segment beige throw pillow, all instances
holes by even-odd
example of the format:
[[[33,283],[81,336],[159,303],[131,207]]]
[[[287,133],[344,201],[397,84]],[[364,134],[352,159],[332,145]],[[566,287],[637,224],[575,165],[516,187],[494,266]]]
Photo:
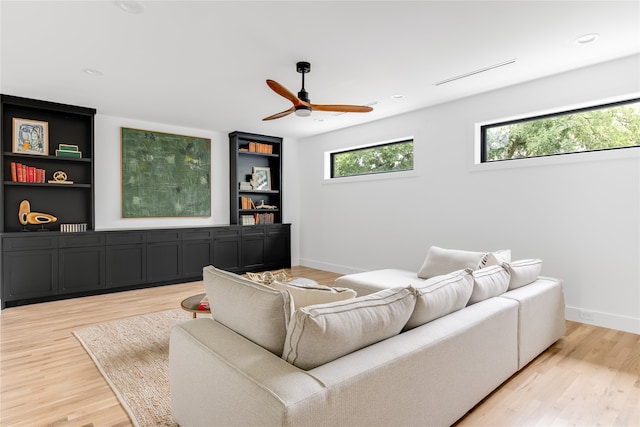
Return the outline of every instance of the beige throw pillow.
[[[473,271],[472,275],[474,282],[473,291],[469,300],[468,305],[474,304],[483,300],[503,294],[509,286],[510,274],[504,267],[497,265],[487,267]]]
[[[510,273],[510,282],[508,288],[509,291],[529,284],[537,280],[541,272],[542,264],[542,260],[538,259],[527,259],[523,260],[518,260],[505,264]]]
[[[212,266],[208,266],[203,269],[204,285],[214,319],[232,330],[277,355],[281,356],[286,336],[286,329],[293,310],[293,303],[288,292],[278,290],[259,284],[235,274],[220,270]]]
[[[457,271],[446,275],[438,276],[427,279],[422,285],[412,285],[417,297],[415,308],[404,329],[407,330],[420,326],[433,320],[458,310],[464,308],[469,300],[473,290],[474,282],[471,269]]]
[[[469,268],[473,270],[477,269],[486,252],[476,252],[442,248],[435,246],[431,246],[428,251],[427,255],[422,267],[418,273],[418,277],[425,279],[450,273],[459,270]]]
[[[394,288],[349,300],[306,307],[296,310],[292,317],[288,330],[282,358],[288,362],[304,370],[311,369],[336,359],[367,346],[386,339],[399,333],[407,322],[414,308],[415,298],[413,291],[407,288]]]
[[[298,284],[290,282],[273,282],[270,286],[277,290],[288,291],[293,299],[295,309],[301,308],[311,305],[320,304],[351,299],[355,298],[357,294],[353,289],[343,288],[338,287],[334,288],[328,286],[317,284]]]

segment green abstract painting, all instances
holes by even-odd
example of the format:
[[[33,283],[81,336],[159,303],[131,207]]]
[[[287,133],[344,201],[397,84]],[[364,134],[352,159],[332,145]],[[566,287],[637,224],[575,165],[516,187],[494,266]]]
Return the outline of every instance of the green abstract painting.
[[[210,139],[185,136],[151,131],[132,129],[121,127],[122,175],[122,218],[157,217],[205,217],[211,215],[211,143]]]

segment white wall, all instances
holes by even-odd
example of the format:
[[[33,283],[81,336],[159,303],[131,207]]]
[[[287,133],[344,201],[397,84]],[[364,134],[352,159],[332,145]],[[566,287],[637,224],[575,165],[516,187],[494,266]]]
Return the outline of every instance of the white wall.
[[[229,223],[229,147],[228,132],[187,128],[165,124],[141,121],[104,115],[98,112],[95,119],[95,216],[96,230],[131,229],[223,225]],[[211,157],[212,180],[211,217],[177,218],[121,218],[121,164],[120,127],[150,130],[211,139]],[[284,210],[284,222],[292,223],[292,263],[297,266],[299,254],[298,219],[298,186],[297,182],[296,141],[286,138],[283,142]]]
[[[640,92],[640,58],[635,56],[503,89],[365,125],[299,140],[298,153],[300,188],[300,263],[305,265],[343,273],[392,267],[418,271],[430,245],[471,250],[512,249],[514,259],[540,257],[543,261],[543,275],[563,278],[568,319],[640,333],[640,149],[515,161],[503,167],[482,167],[474,165],[474,126],[479,122],[613,98]],[[412,135],[415,141],[415,172],[399,179],[358,179],[329,184],[323,179],[324,155],[326,151],[392,139]]]

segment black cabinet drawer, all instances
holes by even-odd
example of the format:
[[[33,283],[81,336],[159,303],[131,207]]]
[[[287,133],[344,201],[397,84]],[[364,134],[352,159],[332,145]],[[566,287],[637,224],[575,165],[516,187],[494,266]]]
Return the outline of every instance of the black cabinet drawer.
[[[76,233],[65,236],[60,236],[58,240],[59,248],[85,247],[94,246],[104,246],[106,239],[104,234],[100,233],[95,233],[79,234],[81,233],[75,234]]]
[[[209,240],[213,239],[214,234],[212,229],[204,229],[200,230],[182,230],[182,240],[186,241],[187,240]]]
[[[25,238],[3,238],[3,250],[6,251],[27,250],[44,249],[52,249],[57,248],[58,241],[56,236],[43,236],[45,237],[37,236],[33,237],[29,236],[25,236]]]
[[[214,228],[213,233],[214,239],[229,238],[240,238],[242,229],[239,227],[228,227],[215,229]]]
[[[107,232],[106,242],[108,246],[117,245],[123,245],[141,243],[146,243],[146,233],[140,232],[119,232]]]
[[[176,231],[170,230],[172,231],[153,231],[147,233],[147,243],[164,242],[170,242],[177,241],[181,240],[181,231]]]

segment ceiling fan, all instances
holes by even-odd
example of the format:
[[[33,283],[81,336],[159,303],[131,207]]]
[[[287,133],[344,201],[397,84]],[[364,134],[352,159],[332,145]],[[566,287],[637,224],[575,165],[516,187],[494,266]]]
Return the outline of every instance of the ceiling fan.
[[[288,115],[294,112],[297,116],[306,117],[310,115],[312,110],[334,112],[369,112],[374,109],[369,106],[343,105],[335,104],[314,104],[310,103],[309,95],[304,86],[304,74],[310,72],[310,62],[300,62],[296,63],[296,71],[302,74],[302,87],[297,97],[282,85],[273,80],[266,80],[267,85],[276,93],[292,102],[293,106],[286,110],[264,118],[263,121],[277,119]]]

